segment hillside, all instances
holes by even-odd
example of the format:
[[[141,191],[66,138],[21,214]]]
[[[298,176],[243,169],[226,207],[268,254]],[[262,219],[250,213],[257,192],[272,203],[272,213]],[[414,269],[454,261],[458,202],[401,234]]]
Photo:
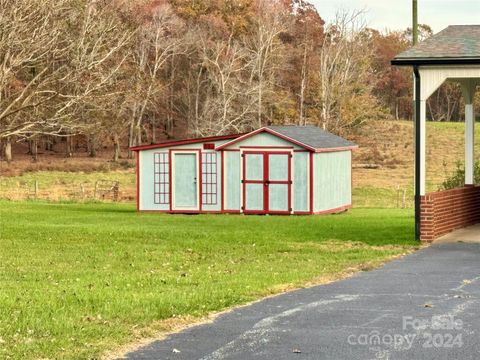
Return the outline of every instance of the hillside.
[[[407,206],[412,206],[414,160],[413,123],[409,121],[372,121],[366,125],[354,139],[360,147],[354,154],[353,184],[354,188],[354,203],[358,206],[397,206],[398,196],[402,197],[403,191],[406,190]],[[464,123],[428,122],[427,127],[427,191],[436,191],[441,184],[454,170],[458,161],[463,162],[464,152]],[[477,125],[475,146],[478,150],[480,144],[480,129]],[[362,168],[366,164],[380,167],[373,169]],[[475,156],[480,160],[480,152]]]
[[[360,148],[354,154],[354,164],[373,164],[380,165],[380,169],[364,169],[358,168],[354,170],[354,187],[371,186],[381,187],[402,186],[411,186],[413,179],[413,123],[409,121],[376,121],[368,123],[355,138]],[[464,123],[437,123],[429,122],[427,126],[427,187],[430,191],[436,190],[442,182],[454,169],[457,161],[463,161],[464,151]],[[480,147],[480,130],[477,126],[476,133],[476,147]]]

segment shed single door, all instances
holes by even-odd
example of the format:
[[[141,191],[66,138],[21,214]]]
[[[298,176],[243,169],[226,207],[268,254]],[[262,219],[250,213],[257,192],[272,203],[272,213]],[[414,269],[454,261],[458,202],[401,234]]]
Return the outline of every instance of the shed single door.
[[[174,198],[173,207],[174,210],[198,210],[198,183],[197,178],[198,170],[197,166],[198,160],[198,153],[174,153],[174,175],[173,200]]]
[[[290,213],[291,209],[291,154],[287,152],[252,152],[243,152],[243,212],[248,213]]]

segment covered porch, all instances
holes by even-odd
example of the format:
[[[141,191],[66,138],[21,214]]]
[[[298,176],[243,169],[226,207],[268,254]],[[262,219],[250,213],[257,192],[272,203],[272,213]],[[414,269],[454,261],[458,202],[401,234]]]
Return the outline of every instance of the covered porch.
[[[480,187],[475,186],[474,179],[475,153],[474,149],[475,113],[474,99],[477,87],[480,83],[480,25],[469,26],[451,26],[423,42],[400,54],[392,60],[392,65],[413,67],[414,81],[415,160],[415,235],[418,240],[432,241],[457,229],[466,227],[480,222]],[[426,193],[426,118],[427,112],[426,101],[446,80],[458,83],[462,89],[465,105],[465,153],[464,157],[465,171],[465,188]]]
[[[450,243],[454,242],[471,243],[480,243],[480,224],[476,224],[470,226],[453,231],[447,234],[442,236],[435,241],[437,243]]]

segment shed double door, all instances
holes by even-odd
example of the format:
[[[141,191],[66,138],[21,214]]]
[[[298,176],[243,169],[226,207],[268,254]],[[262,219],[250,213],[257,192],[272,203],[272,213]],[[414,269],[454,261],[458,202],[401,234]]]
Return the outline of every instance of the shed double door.
[[[258,152],[250,151],[243,153],[243,176],[242,180],[243,190],[243,200],[242,209],[245,214],[264,214],[268,213],[277,214],[287,214],[291,212],[291,152]]]

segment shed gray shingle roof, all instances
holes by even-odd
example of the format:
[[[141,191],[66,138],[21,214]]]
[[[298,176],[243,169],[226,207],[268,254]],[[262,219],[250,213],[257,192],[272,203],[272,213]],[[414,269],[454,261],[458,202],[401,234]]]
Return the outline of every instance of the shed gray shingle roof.
[[[452,25],[413,47],[403,52],[396,56],[393,62],[398,64],[409,61],[414,62],[420,60],[434,60],[438,61],[443,59],[453,61],[468,61],[474,59],[480,59],[480,25]]]
[[[273,130],[273,131],[313,148],[318,149],[346,148],[357,147],[354,143],[338,136],[323,130],[315,126],[269,126],[266,128]]]

